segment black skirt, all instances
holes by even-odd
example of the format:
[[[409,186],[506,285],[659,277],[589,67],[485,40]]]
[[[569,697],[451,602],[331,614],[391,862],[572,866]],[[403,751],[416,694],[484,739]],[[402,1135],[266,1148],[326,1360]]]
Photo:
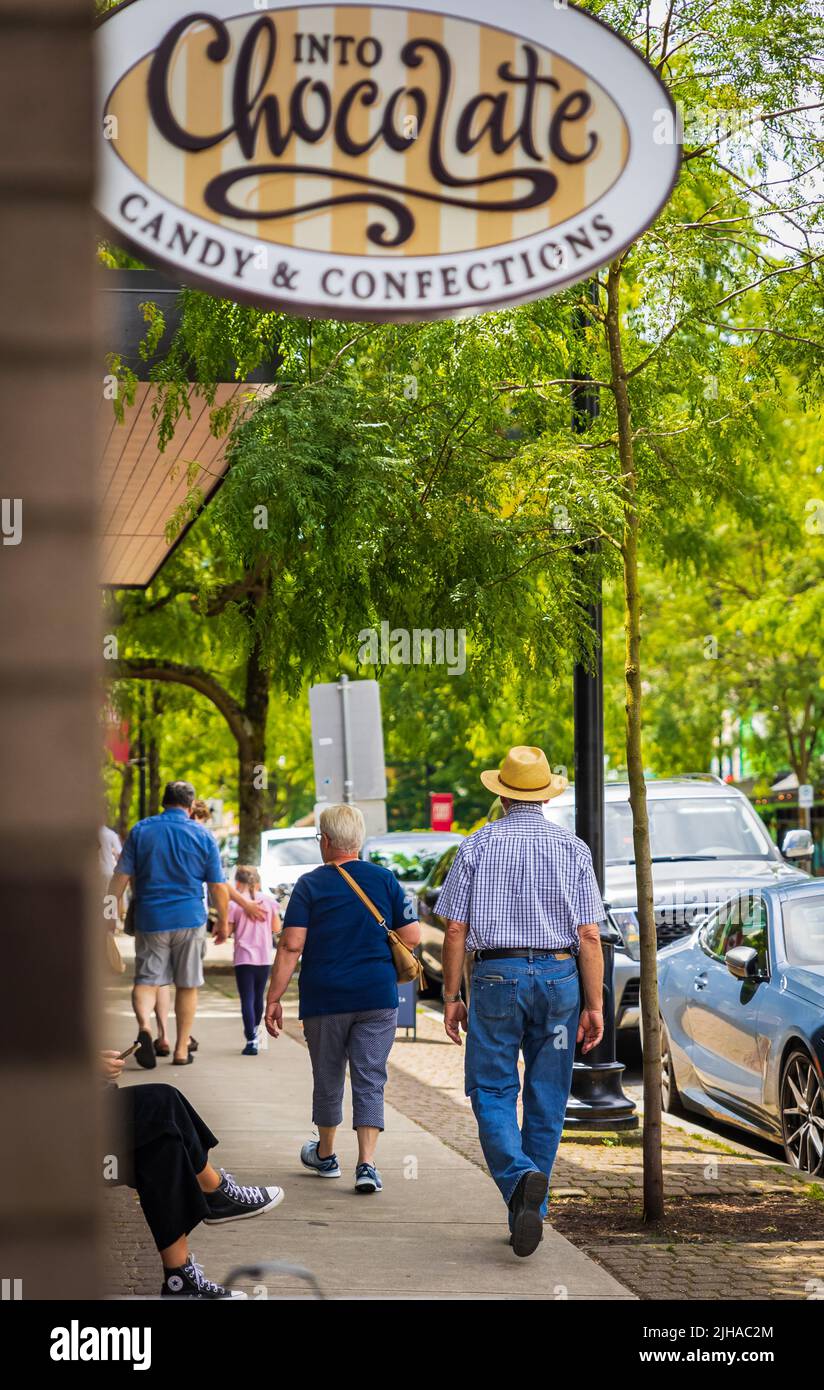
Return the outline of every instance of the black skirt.
[[[113,1185],[126,1185],[136,1188],[144,1215],[158,1249],[163,1250],[194,1229],[209,1212],[209,1207],[196,1179],[208,1163],[208,1153],[219,1142],[186,1097],[169,1084],[141,1084],[123,1089],[112,1087],[107,1090],[111,1134],[111,1155],[115,1162],[106,1164],[106,1179]]]

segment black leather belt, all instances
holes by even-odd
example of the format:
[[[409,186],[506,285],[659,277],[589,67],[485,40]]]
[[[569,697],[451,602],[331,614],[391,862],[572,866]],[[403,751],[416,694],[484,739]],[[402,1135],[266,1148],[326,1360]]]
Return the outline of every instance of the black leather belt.
[[[500,949],[481,949],[474,952],[475,961],[491,960],[509,958],[542,958],[551,957],[557,959],[567,959],[572,957],[571,951],[525,948],[502,948]]]

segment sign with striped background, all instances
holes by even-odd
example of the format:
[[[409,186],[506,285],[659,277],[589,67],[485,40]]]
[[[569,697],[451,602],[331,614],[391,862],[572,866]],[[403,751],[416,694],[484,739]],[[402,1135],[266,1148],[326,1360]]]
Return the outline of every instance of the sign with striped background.
[[[297,6],[277,0],[213,0],[203,12],[180,0],[131,0],[108,14],[99,29],[101,163],[98,204],[114,235],[143,259],[220,295],[304,313],[344,318],[415,319],[477,311],[544,295],[594,272],[653,221],[671,191],[679,161],[674,113],[659,78],[627,42],[583,11],[551,0],[511,0],[504,9],[483,0],[446,0],[450,12],[395,3]]]

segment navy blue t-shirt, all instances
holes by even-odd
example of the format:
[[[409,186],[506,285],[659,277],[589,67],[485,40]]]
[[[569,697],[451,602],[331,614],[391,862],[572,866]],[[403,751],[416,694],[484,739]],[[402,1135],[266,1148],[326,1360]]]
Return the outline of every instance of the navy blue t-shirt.
[[[295,884],[284,916],[283,927],[307,928],[299,979],[300,1017],[398,1008],[397,977],[386,932],[333,865],[323,865],[301,876]],[[385,918],[388,927],[398,930],[416,920],[412,903],[391,871],[362,859],[345,862],[345,871],[354,879]]]

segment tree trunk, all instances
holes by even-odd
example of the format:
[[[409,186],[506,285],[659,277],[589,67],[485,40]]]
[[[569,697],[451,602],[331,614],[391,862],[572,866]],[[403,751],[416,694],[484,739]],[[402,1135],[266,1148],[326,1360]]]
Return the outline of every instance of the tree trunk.
[[[133,757],[137,757],[136,750],[130,744],[129,753],[129,758],[122,768],[122,774],[116,830],[121,842],[125,841],[131,822],[131,807],[134,784],[134,768]]]
[[[266,766],[266,730],[269,700],[269,675],[262,661],[259,636],[255,632],[247,662],[243,708],[247,734],[245,744],[239,747],[238,772],[239,828],[238,862],[256,865],[260,863],[260,837],[264,827],[268,782],[268,770]]]
[[[159,722],[162,711],[162,698],[159,691],[151,688],[149,706],[151,714],[147,745],[148,781],[148,793],[147,814],[151,816],[159,814],[161,797],[160,732]]]
[[[620,464],[624,491],[625,522],[622,549],[625,608],[625,676],[626,752],[632,816],[640,948],[640,993],[643,1048],[643,1210],[645,1222],[660,1220],[664,1213],[661,1111],[661,1057],[657,970],[657,939],[654,913],[652,872],[642,746],[642,688],[640,659],[641,613],[638,574],[638,539],[637,484],[627,379],[622,350],[620,311],[620,264],[611,264],[608,277],[606,329],[611,368],[611,380],[616,402]]]

